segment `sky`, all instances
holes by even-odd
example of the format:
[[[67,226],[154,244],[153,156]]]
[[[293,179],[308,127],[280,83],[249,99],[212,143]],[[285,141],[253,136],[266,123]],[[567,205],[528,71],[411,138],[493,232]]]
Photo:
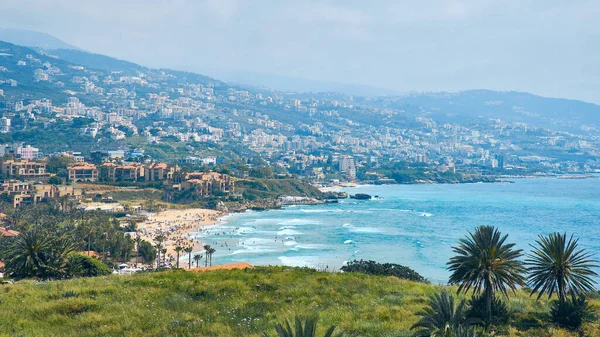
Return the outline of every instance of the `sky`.
[[[600,1],[466,0],[429,1],[379,0],[313,1],[307,0],[107,0],[0,0],[0,23],[3,27],[34,30],[50,34],[82,49],[124,59],[152,67],[164,67],[194,71],[210,75],[228,72],[247,72],[285,76],[314,80],[367,85],[403,92],[456,91],[472,89],[512,90],[525,91],[546,96],[570,98],[600,103]]]

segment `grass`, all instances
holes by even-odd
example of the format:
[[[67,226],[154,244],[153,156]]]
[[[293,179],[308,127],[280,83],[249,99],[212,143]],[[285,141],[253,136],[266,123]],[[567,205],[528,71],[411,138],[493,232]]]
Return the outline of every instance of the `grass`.
[[[261,336],[264,331],[273,335],[275,323],[285,319],[319,313],[321,334],[330,325],[334,324],[349,336],[411,336],[409,328],[417,319],[415,313],[426,304],[427,296],[440,290],[440,286],[411,282],[392,277],[367,276],[355,273],[324,273],[306,269],[279,267],[262,267],[252,270],[224,270],[201,273],[178,271],[45,282],[24,281],[13,285],[0,285],[0,336],[252,336]],[[575,332],[557,329],[548,323],[548,301],[537,302],[521,291],[510,299],[509,307],[512,314],[511,327],[501,328],[506,336],[578,336]],[[598,322],[585,324],[586,336],[598,336],[600,331]],[[593,299],[595,305],[600,304],[600,300]]]

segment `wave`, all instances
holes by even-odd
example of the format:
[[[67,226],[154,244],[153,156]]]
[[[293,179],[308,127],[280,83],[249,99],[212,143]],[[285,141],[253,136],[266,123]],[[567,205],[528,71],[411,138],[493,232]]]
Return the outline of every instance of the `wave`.
[[[421,212],[420,214],[419,212],[419,216],[425,217],[429,217],[433,216],[433,214],[425,212]]]
[[[344,244],[354,244],[356,243],[352,240],[346,240],[345,239]]]
[[[285,230],[278,231],[277,234],[279,236],[294,236],[301,235],[304,233],[291,229],[283,229]]]
[[[296,246],[297,244],[297,242],[295,241],[285,241],[284,244],[286,246]]]
[[[292,229],[298,228],[296,227],[298,226],[289,225],[287,226],[283,226],[279,227],[279,230]]]
[[[301,212],[306,213],[328,213],[343,212],[343,210],[341,209],[301,209]]]
[[[353,225],[349,223],[346,223],[342,225],[342,227],[349,228],[354,227]]]
[[[384,231],[382,230],[377,228],[369,227],[352,227],[350,230],[350,232],[359,233],[381,233]]]
[[[312,267],[318,264],[319,257],[315,256],[280,256],[279,259],[283,265],[287,266],[298,267]]]
[[[279,222],[278,224],[281,225],[300,225],[315,224],[319,224],[320,222],[315,220],[309,219],[299,219],[296,218],[292,219]]]

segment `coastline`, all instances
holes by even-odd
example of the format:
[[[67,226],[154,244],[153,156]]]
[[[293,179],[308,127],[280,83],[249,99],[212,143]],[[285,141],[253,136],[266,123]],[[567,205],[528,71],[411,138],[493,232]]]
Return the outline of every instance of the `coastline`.
[[[193,246],[192,255],[204,251],[203,247],[204,243],[193,236],[193,233],[201,232],[207,227],[215,225],[219,223],[221,218],[227,216],[228,212],[219,211],[208,209],[192,208],[179,210],[173,209],[149,214],[148,219],[138,225],[138,234],[143,239],[153,244],[156,244],[154,238],[159,235],[163,235],[165,239],[163,243],[165,249],[167,249],[166,258],[176,257],[175,247],[179,245],[183,247]],[[187,267],[181,264],[181,260],[188,257],[185,252],[180,252],[180,266]]]

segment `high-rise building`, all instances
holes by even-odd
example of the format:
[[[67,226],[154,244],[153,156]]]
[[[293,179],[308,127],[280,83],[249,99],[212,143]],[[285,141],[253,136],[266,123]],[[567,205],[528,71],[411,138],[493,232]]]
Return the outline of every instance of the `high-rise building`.
[[[353,179],[357,178],[356,177],[356,170],[355,161],[353,157],[348,155],[341,155],[339,158],[338,166],[339,170],[342,174],[345,174],[348,178]]]
[[[2,117],[1,119],[0,117],[0,133],[7,133],[11,131],[11,119],[6,117]]]

